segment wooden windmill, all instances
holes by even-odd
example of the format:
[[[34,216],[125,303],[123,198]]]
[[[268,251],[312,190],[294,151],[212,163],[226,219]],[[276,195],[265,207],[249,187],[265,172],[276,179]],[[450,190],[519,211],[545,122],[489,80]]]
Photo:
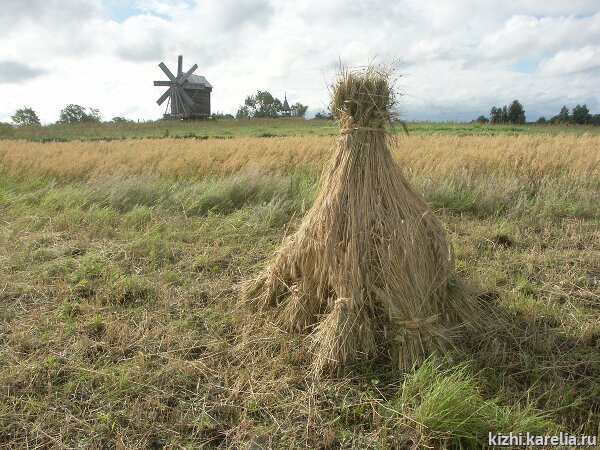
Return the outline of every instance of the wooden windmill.
[[[162,61],[159,66],[169,79],[168,81],[154,81],[154,86],[167,86],[168,88],[162,96],[157,100],[157,104],[162,105],[168,98],[169,100],[164,117],[169,118],[192,119],[197,118],[205,118],[209,117],[211,113],[210,106],[210,97],[213,86],[202,76],[192,74],[199,67],[195,63],[187,72],[183,73],[183,56],[179,54],[178,59],[177,77],[172,73]]]

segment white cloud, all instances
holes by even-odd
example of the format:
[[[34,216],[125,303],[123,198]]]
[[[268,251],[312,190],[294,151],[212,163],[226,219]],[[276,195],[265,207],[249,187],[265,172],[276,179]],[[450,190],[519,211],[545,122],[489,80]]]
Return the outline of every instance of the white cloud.
[[[147,13],[172,17],[185,12],[190,6],[186,1],[172,1],[150,0],[140,0],[135,2],[135,6],[140,10]]]
[[[104,37],[108,33],[111,39],[105,41],[106,48],[105,52],[125,61],[154,61],[158,60],[171,49],[165,36],[169,36],[176,31],[172,22],[156,16],[147,14],[130,17],[122,23],[99,24],[97,34]]]
[[[501,29],[484,37],[479,47],[481,57],[486,59],[517,60],[521,58],[542,55],[559,51],[565,48],[572,48],[600,41],[600,12],[594,15],[579,18],[574,15],[555,17],[540,17],[520,15],[511,17]]]
[[[600,69],[600,47],[588,45],[582,48],[574,50],[561,50],[551,57],[540,62],[540,73],[547,75],[562,75],[588,71],[591,70]]]
[[[44,71],[16,61],[0,61],[0,84],[20,84],[38,76],[42,75]]]
[[[74,18],[83,21],[96,16],[102,11],[100,0],[24,0],[22,1],[10,1],[2,2],[2,15],[0,15],[0,23],[3,31],[9,31],[14,28],[23,23],[27,23],[36,24],[42,27],[51,26],[58,24],[68,25],[72,23]]]
[[[518,97],[533,120],[539,114],[554,115],[563,103],[586,103],[596,113],[600,106],[599,76],[600,8],[597,1],[504,1],[502,6],[478,0],[441,1],[401,0],[307,0],[299,2],[280,0],[129,0],[132,17],[119,21],[109,18],[110,8],[99,0],[31,0],[24,2],[10,2],[0,21],[5,31],[0,37],[0,65],[13,77],[20,73],[20,84],[0,84],[0,120],[5,121],[17,107],[32,106],[46,123],[57,119],[59,110],[70,102],[99,108],[106,119],[118,114],[140,119],[161,117],[163,109],[154,103],[163,91],[153,86],[151,81],[165,77],[157,66],[161,60],[174,69],[177,55],[183,50],[185,65],[199,64],[198,74],[205,75],[214,86],[212,109],[234,113],[245,97],[258,89],[268,90],[280,98],[286,90],[290,101],[308,104],[312,113],[325,107],[328,99],[327,83],[332,80],[339,60],[355,65],[401,58],[400,72],[408,74],[402,81],[407,118],[432,119],[470,119],[488,111],[492,106],[505,104]],[[512,65],[527,58],[540,61],[538,70],[519,74]]]

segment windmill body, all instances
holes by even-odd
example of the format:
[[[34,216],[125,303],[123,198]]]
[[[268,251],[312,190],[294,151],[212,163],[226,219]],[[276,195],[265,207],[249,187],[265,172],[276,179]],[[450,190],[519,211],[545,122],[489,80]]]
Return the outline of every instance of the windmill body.
[[[175,76],[162,61],[159,66],[167,76],[169,80],[163,81],[154,81],[154,86],[163,86],[168,88],[157,101],[157,105],[161,105],[168,100],[164,118],[192,119],[209,117],[211,113],[210,98],[213,86],[207,81],[205,77],[192,74],[198,67],[196,63],[187,71],[183,73],[183,58],[180,54],[178,61],[177,75]]]

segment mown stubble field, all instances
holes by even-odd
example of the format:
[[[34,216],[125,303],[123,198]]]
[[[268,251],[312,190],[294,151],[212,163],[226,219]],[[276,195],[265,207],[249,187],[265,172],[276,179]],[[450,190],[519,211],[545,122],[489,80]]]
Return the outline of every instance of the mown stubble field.
[[[485,301],[512,316],[511,326],[467,339],[446,355],[435,355],[411,373],[399,374],[384,360],[353,367],[344,377],[315,380],[307,372],[303,338],[274,329],[270,341],[258,340],[249,347],[239,347],[236,309],[241,283],[255,275],[287,233],[294,229],[313,199],[319,176],[334,144],[334,136],[236,137],[229,139],[151,139],[55,142],[0,141],[0,445],[9,448],[342,448],[481,447],[491,432],[600,433],[600,136],[587,134],[457,135],[438,133],[394,137],[394,158],[438,212],[455,246],[459,273]]]

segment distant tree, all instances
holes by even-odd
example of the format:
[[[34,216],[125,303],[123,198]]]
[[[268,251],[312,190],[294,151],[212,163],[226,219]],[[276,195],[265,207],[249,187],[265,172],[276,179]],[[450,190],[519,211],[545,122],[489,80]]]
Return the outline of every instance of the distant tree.
[[[273,95],[266,91],[257,91],[256,99],[257,109],[255,117],[277,117],[282,107],[282,102],[278,99],[272,96]]]
[[[251,117],[251,112],[249,107],[245,105],[241,105],[236,114],[236,119],[247,119]]]
[[[318,119],[333,120],[334,118],[332,113],[328,111],[320,111],[315,114],[314,119]]]
[[[101,121],[101,117],[99,109],[92,108],[88,108],[89,113],[88,111],[87,120],[85,121],[92,122],[99,122]]]
[[[125,117],[120,116],[116,116],[112,118],[110,122],[113,123],[133,123],[133,120],[126,119]]]
[[[0,137],[3,138],[11,138],[15,135],[15,131],[14,126],[8,123],[0,122]]]
[[[598,126],[600,126],[600,114],[593,114],[595,115],[591,115],[590,123],[593,125]]]
[[[70,104],[60,111],[59,118],[59,123],[72,123],[83,122],[85,117],[88,117],[85,110],[86,109],[78,105]]]
[[[11,117],[13,121],[17,126],[28,125],[40,125],[40,119],[32,108],[28,107],[23,107],[25,108],[17,109]]]
[[[506,105],[502,107],[501,114],[501,123],[507,123],[509,120],[508,109]]]
[[[216,112],[211,114],[211,119],[217,120],[218,119],[232,119],[235,117],[232,115],[219,112]]]
[[[509,106],[495,107],[497,106],[492,107],[490,114],[490,123],[497,124],[509,123],[520,124],[525,124],[525,111],[522,105],[518,100],[514,100]]]
[[[304,117],[308,108],[309,107],[298,102],[290,106],[292,116],[299,117]]]
[[[491,108],[490,117],[490,123],[494,124],[498,124],[503,122],[502,112],[502,108],[496,107],[495,106]]]
[[[91,108],[87,109],[79,105],[74,104],[70,104],[60,111],[59,119],[59,123],[69,124],[87,122],[100,122],[101,118],[100,114],[98,109]]]
[[[547,123],[547,119],[543,116],[541,116],[536,122],[536,123],[542,125],[540,124],[545,124]]]
[[[270,92],[258,90],[255,95],[251,95],[246,97],[244,104],[240,106],[236,114],[236,118],[254,118],[275,117],[279,117],[281,113],[282,103],[279,99],[274,97]],[[308,108],[309,107],[300,103],[296,103],[290,106],[292,116],[298,117],[304,117]]]
[[[488,123],[491,121],[483,115],[480,115],[476,120],[476,122],[483,124]]]
[[[242,114],[248,114],[248,117],[262,118],[267,117],[278,117],[282,104],[280,100],[274,97],[268,92],[259,90],[255,95],[246,97],[244,104],[240,109]]]
[[[569,110],[566,106],[566,105],[562,107],[558,115],[559,118],[564,121],[570,121],[571,118]]]
[[[581,105],[578,104],[573,108],[571,116],[573,122],[577,124],[590,124],[592,117],[590,114],[589,110],[586,105],[587,104]]]
[[[254,117],[256,113],[257,109],[257,104],[256,97],[250,95],[246,97],[243,105],[240,106],[236,115],[237,118],[247,118]]]
[[[556,123],[561,123],[565,124],[571,122],[571,116],[568,108],[567,108],[565,104],[561,109],[558,115],[552,117],[551,122]]]
[[[525,111],[522,105],[519,101],[515,99],[510,105],[506,114],[507,122],[515,124],[525,124],[526,119],[525,116]]]

